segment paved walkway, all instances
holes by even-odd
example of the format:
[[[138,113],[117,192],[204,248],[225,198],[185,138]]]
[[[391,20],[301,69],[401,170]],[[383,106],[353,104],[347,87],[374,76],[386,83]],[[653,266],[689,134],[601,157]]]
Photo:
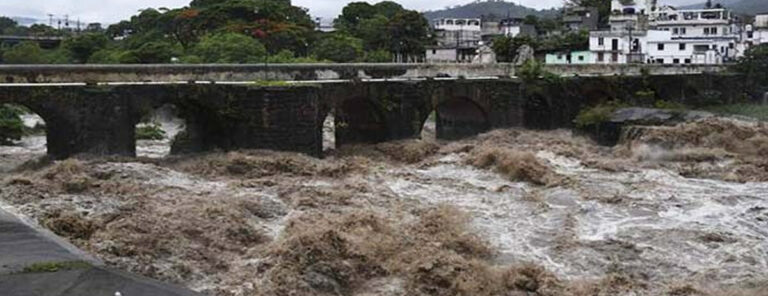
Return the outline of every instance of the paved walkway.
[[[44,230],[34,228],[13,215],[0,208],[0,295],[5,296],[115,296],[117,291],[123,296],[191,296],[198,295],[192,291],[146,278],[108,269],[95,259],[80,251],[65,241]],[[57,270],[52,272],[42,271],[48,269]]]

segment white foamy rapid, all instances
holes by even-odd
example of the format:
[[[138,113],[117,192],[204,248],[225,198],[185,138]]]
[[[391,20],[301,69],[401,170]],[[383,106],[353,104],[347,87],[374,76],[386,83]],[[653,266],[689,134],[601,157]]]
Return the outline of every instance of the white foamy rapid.
[[[470,212],[474,218],[474,225],[500,250],[499,263],[530,262],[541,264],[565,278],[584,278],[597,277],[610,272],[623,272],[654,280],[668,280],[676,278],[693,278],[725,284],[764,279],[768,273],[768,183],[741,184],[710,180],[688,179],[666,170],[648,169],[619,173],[602,171],[585,168],[576,160],[541,152],[536,156],[545,160],[572,185],[547,188],[535,188],[525,184],[507,181],[495,173],[476,169],[456,162],[457,155],[445,157],[435,165],[418,169],[406,168],[394,175],[409,175],[413,177],[389,179],[385,184],[400,196],[430,203],[448,203]]]

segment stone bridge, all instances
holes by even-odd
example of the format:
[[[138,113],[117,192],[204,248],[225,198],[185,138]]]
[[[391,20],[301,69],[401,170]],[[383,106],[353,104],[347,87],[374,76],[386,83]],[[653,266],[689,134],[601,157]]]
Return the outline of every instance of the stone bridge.
[[[627,66],[620,75],[598,76],[586,72],[573,73],[577,68],[559,67],[558,73],[569,78],[522,81],[514,77],[515,67],[503,64],[489,65],[276,65],[117,66],[0,66],[0,102],[23,105],[40,115],[47,123],[48,153],[55,158],[65,158],[77,154],[115,155],[136,156],[135,128],[143,116],[164,105],[174,105],[186,123],[186,130],[174,139],[172,151],[178,153],[247,148],[295,151],[321,156],[323,123],[329,113],[335,114],[337,145],[378,142],[419,137],[424,123],[431,114],[435,114],[438,139],[455,139],[473,135],[490,129],[508,127],[553,128],[569,126],[575,115],[583,106],[614,99],[638,100],[636,93],[650,90],[655,98],[694,104],[707,100],[731,98],[741,94],[738,76],[709,73],[723,70],[719,65],[694,68]]]

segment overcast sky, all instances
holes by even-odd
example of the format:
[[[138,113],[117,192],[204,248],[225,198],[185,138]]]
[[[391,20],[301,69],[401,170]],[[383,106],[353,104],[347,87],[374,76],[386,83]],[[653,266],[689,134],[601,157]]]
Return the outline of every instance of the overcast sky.
[[[32,17],[36,18],[47,19],[47,14],[54,14],[62,17],[66,14],[70,15],[70,19],[92,22],[101,22],[107,24],[116,22],[134,15],[140,9],[150,7],[165,7],[172,8],[186,6],[191,0],[0,0],[0,15]],[[332,18],[339,14],[342,7],[347,3],[353,1],[337,0],[293,0],[293,4],[309,8],[312,15],[327,18]],[[421,11],[439,9],[450,6],[472,2],[470,0],[395,0],[407,8]],[[514,0],[513,2],[527,6],[541,9],[562,5],[563,0]],[[688,2],[696,0],[667,0],[667,2]],[[372,3],[380,2],[376,0],[367,0]]]

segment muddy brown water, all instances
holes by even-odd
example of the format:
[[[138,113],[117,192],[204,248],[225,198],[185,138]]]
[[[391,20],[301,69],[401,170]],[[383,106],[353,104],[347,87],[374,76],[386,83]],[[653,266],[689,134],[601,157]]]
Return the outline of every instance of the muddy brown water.
[[[500,265],[533,263],[544,267],[565,281],[597,280],[611,274],[625,274],[638,281],[652,283],[639,290],[628,291],[625,295],[656,295],[665,293],[669,286],[683,282],[692,284],[702,291],[730,288],[750,288],[765,284],[768,277],[768,182],[737,183],[711,179],[685,178],[671,168],[629,162],[628,169],[609,171],[588,166],[577,156],[564,154],[545,143],[552,140],[599,150],[567,131],[496,131],[494,137],[505,139],[516,137],[522,144],[515,149],[530,150],[562,178],[561,182],[544,187],[513,181],[494,171],[478,169],[466,164],[467,151],[452,146],[489,145],[488,141],[469,139],[458,143],[441,143],[440,151],[417,163],[407,164],[377,157],[363,157],[366,169],[339,176],[279,172],[252,177],[200,173],[173,165],[138,162],[103,162],[86,165],[90,168],[134,185],[138,193],[117,190],[107,193],[49,191],[44,198],[31,197],[34,193],[6,185],[0,196],[5,207],[38,220],[54,211],[68,210],[92,217],[103,217],[126,207],[155,207],[151,214],[166,217],[146,220],[184,225],[183,219],[196,219],[191,224],[209,222],[175,212],[177,206],[195,213],[201,208],[226,212],[245,201],[256,200],[270,209],[263,217],[249,216],[239,222],[263,232],[272,239],[279,238],[290,219],[312,211],[342,212],[361,208],[388,216],[441,205],[450,205],[470,214],[472,229],[495,249],[493,263]],[[126,218],[112,218],[90,239],[73,239],[74,243],[111,264],[127,270],[181,283],[193,289],[216,295],[249,295],[266,280],[254,271],[265,258],[260,246],[210,255],[229,263],[227,270],[210,269],[186,255],[190,248],[204,248],[200,245],[178,245],[152,260],[130,253],[120,254],[113,251],[121,236],[132,236],[130,228],[112,228],[107,225]],[[5,182],[17,178],[33,178],[35,172],[7,173],[14,167],[44,154],[44,136],[24,138],[16,147],[0,147]],[[321,160],[307,160],[302,156],[283,153],[258,152],[269,157],[289,159],[293,165],[325,165],[346,161],[350,156],[341,154]],[[140,155],[161,158],[167,154],[169,140],[139,142]],[[324,194],[336,198],[344,193],[343,200],[316,205],[286,197],[298,190],[311,200],[314,194]],[[382,278],[380,288],[392,295],[402,294],[402,281],[396,278]],[[492,145],[515,147],[515,140],[502,140]],[[199,161],[209,164],[218,156],[208,155]],[[165,129],[178,129],[178,123],[168,123]],[[594,157],[612,157],[608,153]]]

